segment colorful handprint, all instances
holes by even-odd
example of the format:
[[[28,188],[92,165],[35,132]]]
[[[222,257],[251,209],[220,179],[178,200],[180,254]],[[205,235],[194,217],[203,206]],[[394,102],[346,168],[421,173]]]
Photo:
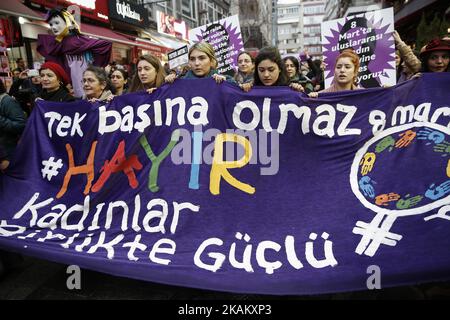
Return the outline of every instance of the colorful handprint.
[[[376,158],[376,154],[374,153],[369,152],[365,154],[361,160],[360,164],[361,166],[361,175],[363,175],[363,176],[369,173],[373,168]]]
[[[401,148],[406,147],[413,141],[416,136],[416,132],[415,132],[411,130],[407,130],[407,131],[402,133],[398,136],[402,137],[398,140],[397,141],[395,145],[396,148]]]

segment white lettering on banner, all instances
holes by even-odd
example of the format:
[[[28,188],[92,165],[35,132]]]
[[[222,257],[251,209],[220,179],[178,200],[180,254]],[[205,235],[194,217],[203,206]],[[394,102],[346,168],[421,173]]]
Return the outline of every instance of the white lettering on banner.
[[[282,267],[283,263],[279,260],[271,261],[267,260],[268,254],[273,258],[274,253],[266,254],[267,251],[278,253],[282,250],[280,254],[285,255],[289,264],[297,270],[302,268],[303,266],[297,256],[294,243],[296,241],[292,235],[285,236],[284,248],[278,243],[274,241],[266,240],[257,243],[256,247],[255,258],[258,266],[264,269],[267,274],[274,274],[274,271]],[[219,251],[224,245],[223,239],[218,238],[210,238],[203,241],[198,248],[194,257],[194,262],[197,267],[213,272],[215,272],[220,269],[226,260],[227,256]],[[311,233],[309,237],[310,241],[306,242],[305,247],[305,257],[308,263],[314,268],[334,267],[338,265],[333,253],[333,242],[329,239],[329,234],[324,231],[320,237],[324,240],[323,249],[323,259],[319,260],[314,255],[314,242],[317,238],[317,233]],[[231,266],[238,269],[242,269],[253,274],[252,258],[253,244],[249,243],[251,238],[247,233],[243,234],[239,232],[234,237],[240,241],[245,240],[245,249],[236,250],[237,242],[232,243],[228,252],[228,256]],[[239,263],[236,256],[236,252],[244,252]],[[208,263],[201,258],[205,255],[209,257]]]
[[[60,203],[52,205],[53,197],[40,202],[39,193],[35,193],[23,208],[16,213],[12,219],[21,219],[20,223],[11,221],[0,220],[0,237],[17,237],[18,240],[56,243],[66,249],[71,249],[81,253],[104,255],[109,259],[113,259],[119,251],[130,261],[137,261],[147,257],[153,264],[168,265],[173,261],[167,257],[176,254],[177,243],[173,240],[166,238],[154,239],[152,244],[142,242],[142,233],[165,233],[164,226],[167,222],[169,214],[169,203],[163,199],[152,199],[147,204],[147,214],[139,219],[139,212],[127,208],[127,202],[118,200],[113,202],[96,204],[95,216],[89,215],[92,204],[89,196],[84,197],[84,204],[73,204],[70,208]],[[236,232],[234,242],[224,247],[224,241],[216,237],[212,237],[202,241],[195,251],[193,259],[195,266],[213,272],[219,270],[227,259],[233,268],[254,273],[254,260],[267,274],[271,275],[283,266],[283,262],[276,260],[277,255],[282,255],[290,266],[297,270],[302,269],[303,265],[297,254],[295,237],[291,235],[286,235],[283,245],[271,240],[265,240],[254,243],[247,233]],[[310,233],[309,240],[305,244],[304,257],[311,267],[316,268],[335,267],[338,263],[333,254],[333,243],[329,238],[329,233],[323,232],[321,236],[323,241],[318,241],[316,233]],[[170,234],[175,234],[179,223],[180,213],[184,211],[191,213],[199,212],[200,207],[188,202],[177,203],[173,201],[172,206],[173,216],[170,225]],[[114,225],[122,225],[116,232],[108,232],[112,224],[112,219],[122,220]],[[100,218],[104,225],[99,226],[99,212],[107,205],[108,209],[105,217]],[[143,227],[130,229],[128,215],[132,215],[133,225],[140,223]],[[122,215],[112,214],[112,207],[122,209]],[[141,209],[140,196],[136,195],[134,205]],[[322,251],[314,247],[314,242],[323,242]],[[81,231],[90,230],[95,224],[94,230],[103,229],[93,233],[87,233]],[[70,226],[68,216],[77,211],[76,218],[72,218]],[[56,225],[64,234],[44,229],[55,229]],[[160,220],[159,223],[149,223],[153,219]],[[41,230],[35,230],[36,220]],[[226,247],[228,254],[220,252]],[[44,230],[39,238],[34,236]],[[24,217],[29,219],[28,228]],[[47,213],[45,211],[54,210],[60,211]],[[155,206],[159,206],[163,209],[156,210]],[[51,206],[51,209],[44,209],[45,206]],[[30,216],[24,216],[29,210]],[[65,233],[72,230],[73,234]],[[92,220],[86,223],[88,217]],[[128,249],[124,251],[117,247]],[[316,256],[322,257],[317,260]]]
[[[127,18],[133,19],[139,21],[141,21],[141,18],[139,13],[131,9],[130,4],[129,4],[125,2],[121,3],[122,2],[118,1],[116,3],[116,12],[124,18],[126,17]]]

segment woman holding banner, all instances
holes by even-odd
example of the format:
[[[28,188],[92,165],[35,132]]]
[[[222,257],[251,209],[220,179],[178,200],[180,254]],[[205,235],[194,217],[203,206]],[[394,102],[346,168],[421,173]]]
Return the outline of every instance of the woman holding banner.
[[[360,65],[359,61],[359,57],[354,51],[350,49],[346,49],[340,54],[336,60],[334,71],[334,77],[332,85],[327,89],[317,92],[312,92],[307,95],[312,98],[318,98],[319,93],[326,92],[336,92],[348,90],[355,90],[359,89],[357,82],[358,71]]]
[[[250,91],[253,85],[259,86],[285,86],[289,85],[293,89],[297,91],[302,92],[303,88],[300,84],[296,83],[289,84],[289,77],[286,71],[285,65],[277,48],[275,47],[266,47],[262,48],[255,59],[255,63],[256,67],[254,73],[254,84],[248,88],[240,86],[246,92]]]
[[[234,77],[235,81],[242,87],[242,86],[247,84],[251,84],[254,82],[254,78],[255,60],[248,52],[244,51],[243,51],[238,54],[237,60],[238,70],[238,71]]]
[[[91,102],[100,101],[109,101],[113,95],[111,91],[112,86],[106,72],[103,68],[92,66],[90,66],[84,71],[82,80],[84,93],[83,99],[87,99]]]
[[[157,88],[164,84],[165,71],[159,59],[152,55],[143,55],[138,58],[137,69],[129,90],[129,92],[134,92],[138,91],[145,90],[149,93],[151,93]]]
[[[213,78],[217,83],[221,83],[225,80],[231,83],[236,83],[232,78],[226,75],[219,75],[217,71],[217,60],[215,56],[215,52],[213,47],[208,43],[204,41],[195,43],[190,49],[188,53],[189,65],[190,69],[181,79],[194,79]],[[165,80],[166,82],[171,83],[176,79],[176,75],[172,74],[167,76]]]

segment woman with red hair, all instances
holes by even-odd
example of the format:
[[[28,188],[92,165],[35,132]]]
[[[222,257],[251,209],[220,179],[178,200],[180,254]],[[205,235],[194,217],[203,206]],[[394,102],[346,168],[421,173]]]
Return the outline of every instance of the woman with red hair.
[[[360,63],[359,62],[359,56],[352,50],[345,50],[337,57],[334,72],[334,78],[331,86],[324,90],[317,92],[313,92],[309,93],[309,97],[315,98],[318,97],[318,94],[324,92],[337,92],[347,90],[353,90],[360,89],[357,84],[357,77],[359,70]]]

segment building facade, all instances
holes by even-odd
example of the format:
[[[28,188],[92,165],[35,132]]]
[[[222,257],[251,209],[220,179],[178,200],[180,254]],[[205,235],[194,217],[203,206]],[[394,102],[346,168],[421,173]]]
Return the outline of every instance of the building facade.
[[[318,57],[322,55],[321,46],[321,31],[320,27],[324,16],[325,5],[325,1],[321,0],[306,1],[296,0],[278,0],[277,5],[277,46],[282,54],[296,54],[301,52],[307,50],[310,55],[314,57]]]
[[[277,12],[277,46],[282,54],[296,53],[300,51],[304,43],[302,30],[303,28],[303,10],[300,0],[292,0],[288,1],[278,1],[276,10]]]
[[[311,1],[302,1],[303,9],[303,19],[302,17],[303,24],[302,29],[304,45],[303,50],[307,50],[309,54],[313,57],[322,57],[321,34],[321,24],[323,20],[324,16],[325,8],[325,1],[321,0],[313,0]]]
[[[238,15],[239,19],[244,46],[247,50],[256,52],[259,49],[272,43],[272,31],[273,27],[272,22],[272,0],[231,0],[230,5],[230,15]]]

